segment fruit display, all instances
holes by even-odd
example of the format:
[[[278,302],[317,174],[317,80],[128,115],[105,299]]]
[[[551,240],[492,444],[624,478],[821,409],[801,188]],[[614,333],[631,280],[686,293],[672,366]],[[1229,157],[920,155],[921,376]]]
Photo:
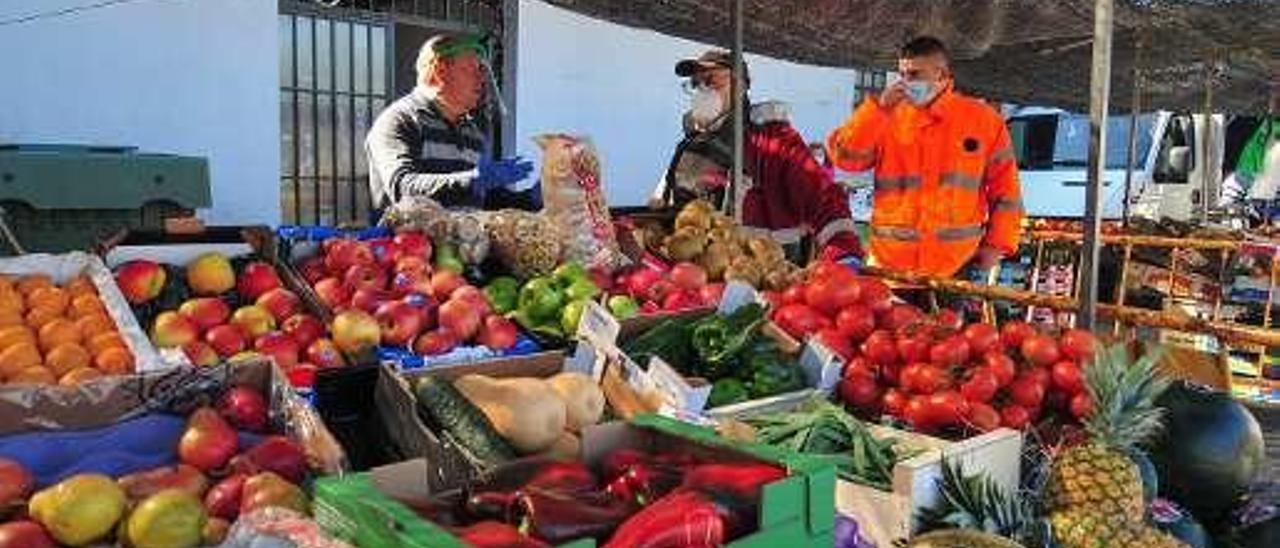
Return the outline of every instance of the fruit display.
[[[713,384],[706,406],[713,408],[802,389],[808,386],[803,372],[793,359],[783,354],[775,340],[762,333],[761,328],[767,321],[762,304],[752,303],[743,306],[725,317],[714,313],[708,315],[667,319],[633,339],[622,343],[620,348],[637,364],[648,364],[652,357],[659,358],[686,377],[703,379]]]
[[[734,223],[733,219],[716,210],[708,201],[696,200],[686,205],[678,214],[675,220],[673,232],[663,239],[659,253],[673,262],[693,262],[705,270],[709,280],[715,282],[741,281],[759,289],[780,291],[796,282],[802,275],[801,269],[787,260],[783,249],[776,241],[767,236],[748,236]]]
[[[395,233],[370,238],[336,237],[323,240],[316,255],[295,258],[294,265],[301,276],[313,289],[321,304],[336,313],[330,327],[336,349],[350,356],[380,347],[393,359],[436,358],[478,345],[490,353],[470,357],[477,359],[515,350],[520,337],[516,325],[497,310],[491,297],[501,296],[499,287],[484,291],[470,284],[462,273],[466,266],[455,248],[447,244],[437,245],[421,231],[402,230]]]
[[[35,384],[73,386],[105,376],[132,374],[135,370],[135,357],[119,328],[109,314],[94,284],[88,277],[79,276],[59,286],[47,275],[31,274],[20,276],[0,275],[0,380],[9,384]],[[151,292],[152,287],[136,287],[135,291]]]
[[[621,321],[639,314],[653,314],[715,307],[720,303],[725,287],[723,282],[710,282],[707,270],[692,262],[681,262],[669,267],[657,260],[646,260],[639,265],[619,273],[615,277],[608,304],[611,313]]]
[[[327,326],[305,307],[301,297],[286,287],[281,276],[270,263],[250,256],[232,258],[218,252],[204,252],[183,266],[169,265],[143,259],[133,260],[115,267],[115,278],[142,324],[147,327],[152,341],[158,348],[180,353],[195,366],[211,366],[227,360],[259,355],[271,357],[291,377],[304,383],[320,369],[344,366],[347,360],[336,348]]]

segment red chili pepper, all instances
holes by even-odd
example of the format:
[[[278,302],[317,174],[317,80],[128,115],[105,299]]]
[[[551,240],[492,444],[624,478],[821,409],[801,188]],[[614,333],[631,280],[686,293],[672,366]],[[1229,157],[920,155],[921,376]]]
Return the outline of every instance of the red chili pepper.
[[[532,490],[519,495],[516,508],[521,530],[534,537],[552,544],[558,544],[581,538],[593,538],[599,540],[606,538],[633,513],[630,507],[611,499],[602,493],[573,493]]]
[[[617,477],[607,485],[605,490],[608,494],[621,501],[637,506],[644,506],[662,497],[680,485],[682,480],[683,474],[682,470],[675,468],[646,463],[637,463],[628,468],[625,473]]]
[[[602,468],[603,476],[606,481],[611,481],[619,476],[625,474],[628,469],[637,464],[650,462],[652,458],[650,455],[636,450],[628,449],[621,449],[609,453],[602,461]]]
[[[753,502],[759,501],[760,488],[764,485],[786,477],[786,471],[774,465],[748,463],[737,463],[733,464],[706,464],[695,467],[685,475],[682,487],[696,489],[704,491],[724,493]]]
[[[500,492],[489,491],[474,494],[467,498],[465,505],[466,513],[473,519],[483,520],[514,521],[509,517],[512,509],[518,498],[518,492]]]
[[[523,489],[535,489],[572,492],[595,491],[598,487],[597,478],[582,462],[557,462],[548,464],[538,472],[524,485]]]
[[[694,491],[679,490],[670,494],[642,510],[623,523],[604,548],[708,548],[721,546],[726,541],[724,524],[717,506],[708,495]]]
[[[523,536],[515,527],[494,521],[481,521],[457,532],[457,536],[463,541],[477,548],[550,548],[546,543]]]

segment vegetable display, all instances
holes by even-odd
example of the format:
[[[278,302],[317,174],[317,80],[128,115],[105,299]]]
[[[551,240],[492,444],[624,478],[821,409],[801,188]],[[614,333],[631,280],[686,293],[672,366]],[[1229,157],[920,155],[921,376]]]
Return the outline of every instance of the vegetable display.
[[[580,264],[570,262],[556,267],[551,274],[530,279],[519,288],[516,299],[516,306],[513,316],[516,322],[531,332],[558,338],[571,337],[576,334],[579,322],[588,302],[600,297],[601,290],[591,276]]]
[[[663,360],[685,376],[703,378],[713,383],[709,404],[714,407],[801,389],[806,385],[803,373],[793,361],[783,355],[774,341],[761,333],[760,329],[766,320],[763,307],[755,302],[743,306],[728,316],[713,314],[698,318],[668,319],[643,334],[624,344],[622,350],[637,363],[646,364],[652,356]]]

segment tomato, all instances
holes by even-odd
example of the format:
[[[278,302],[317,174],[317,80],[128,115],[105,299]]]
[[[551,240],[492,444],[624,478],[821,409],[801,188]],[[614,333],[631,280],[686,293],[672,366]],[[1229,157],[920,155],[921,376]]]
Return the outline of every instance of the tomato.
[[[935,365],[942,367],[962,366],[968,363],[970,356],[970,349],[967,341],[963,336],[953,335],[942,340],[931,347],[929,354],[929,361]]]
[[[915,429],[923,431],[931,428],[930,416],[925,397],[915,396],[908,399],[901,415],[904,420]]]
[[[829,326],[830,321],[813,309],[803,304],[789,304],[781,307],[775,312],[773,319],[785,332],[798,339],[802,339],[815,332]]]
[[[1000,335],[996,328],[990,324],[984,323],[976,323],[966,326],[963,332],[963,335],[969,345],[971,352],[976,355],[981,355],[990,350],[998,348],[1000,344]]]
[[[1051,371],[1051,378],[1053,386],[1067,393],[1072,395],[1080,393],[1084,388],[1084,382],[1082,370],[1075,362],[1066,360],[1053,364]]]
[[[929,361],[930,348],[931,342],[927,336],[921,335],[898,337],[896,345],[897,350],[903,362],[907,363],[922,362]]]
[[[857,284],[859,287],[860,303],[872,309],[877,315],[888,311],[893,305],[893,295],[891,290],[881,279],[865,276],[857,278]]]
[[[789,287],[782,292],[781,297],[781,304],[804,304],[804,295],[806,286],[802,282]]]
[[[1081,392],[1072,397],[1070,404],[1070,411],[1072,415],[1078,419],[1083,419],[1093,411],[1093,406],[1092,401],[1087,393]]]
[[[898,386],[899,382],[899,376],[902,366],[899,364],[891,364],[889,365],[880,366],[879,371],[879,377],[882,383],[891,386]]]
[[[876,367],[863,357],[859,356],[851,359],[844,365],[842,372],[842,378],[865,377],[876,378]]]
[[[1047,391],[1051,385],[1052,381],[1052,373],[1046,368],[1038,367],[1027,368],[1023,373],[1023,375],[1029,376],[1045,390]]]
[[[934,316],[933,321],[939,327],[951,331],[959,331],[963,326],[963,318],[959,313],[954,310],[948,309],[944,309],[937,312]]]
[[[1005,323],[1000,330],[1000,335],[1001,341],[1006,348],[1015,349],[1019,348],[1025,338],[1036,334],[1036,329],[1026,321],[1016,320]]]
[[[847,361],[854,354],[854,347],[852,341],[845,335],[833,328],[828,327],[818,331],[815,336],[820,343]]]
[[[995,374],[986,368],[979,368],[972,371],[968,379],[961,385],[960,390],[962,395],[971,402],[988,402],[994,397],[999,388],[999,384]]]
[[[1065,332],[1060,338],[1060,345],[1062,354],[1067,358],[1078,363],[1084,363],[1093,358],[1097,350],[1097,341],[1093,334],[1087,331],[1078,329],[1072,329]]]
[[[858,277],[852,268],[843,264],[832,261],[821,261],[814,264],[811,273],[811,279],[836,279],[845,282],[852,282]]]
[[[840,310],[836,317],[835,322],[837,328],[855,343],[863,342],[876,328],[876,319],[873,311],[868,307],[861,305],[851,305]]]
[[[856,408],[867,410],[871,410],[877,407],[881,397],[880,388],[873,377],[856,377],[850,378],[846,377],[839,382],[839,394],[842,401],[847,404]]]
[[[1020,430],[1025,428],[1031,423],[1031,414],[1027,409],[1017,405],[1008,405],[1001,412],[1001,424],[1009,428]]]
[[[1022,355],[1029,363],[1036,366],[1047,367],[1058,361],[1062,357],[1055,340],[1047,335],[1037,334],[1024,339],[1019,347]]]
[[[909,304],[900,303],[893,304],[882,319],[883,326],[894,331],[922,321],[925,317],[924,313],[918,308]]]
[[[817,311],[832,318],[843,307],[857,303],[859,299],[859,286],[849,280],[832,277],[814,277],[809,282],[804,291],[804,302]]]
[[[900,357],[892,334],[884,330],[879,330],[872,333],[861,345],[861,353],[872,363],[883,367],[897,363]]]
[[[935,393],[929,396],[926,401],[926,412],[931,424],[940,426],[958,425],[968,412],[968,403],[960,393],[953,390],[948,390]]]
[[[900,385],[905,390],[919,394],[931,394],[945,388],[950,384],[946,373],[943,369],[924,363],[915,363],[904,368],[900,374]]]
[[[1025,408],[1029,411],[1030,409],[1039,407],[1044,398],[1045,392],[1044,386],[1029,376],[1024,374],[1017,379],[1010,385],[1009,390],[1011,400],[1016,404]]]
[[[890,388],[883,393],[881,401],[881,405],[884,412],[894,416],[902,417],[908,401],[908,396],[896,389]]]
[[[1017,368],[1012,359],[1002,352],[998,350],[992,350],[984,354],[982,362],[983,366],[992,372],[995,376],[998,382],[998,386],[1002,387],[1006,386],[1013,381],[1017,374]]]
[[[993,407],[985,403],[971,401],[969,405],[969,411],[966,417],[969,426],[980,432],[989,432],[999,427],[1001,422],[1001,416]]]

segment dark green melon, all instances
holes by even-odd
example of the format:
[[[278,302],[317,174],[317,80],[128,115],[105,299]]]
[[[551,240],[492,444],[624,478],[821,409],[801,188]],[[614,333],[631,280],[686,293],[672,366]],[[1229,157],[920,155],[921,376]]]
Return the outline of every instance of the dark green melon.
[[[1280,514],[1268,520],[1238,530],[1234,536],[1239,548],[1274,548],[1280,545]]]

